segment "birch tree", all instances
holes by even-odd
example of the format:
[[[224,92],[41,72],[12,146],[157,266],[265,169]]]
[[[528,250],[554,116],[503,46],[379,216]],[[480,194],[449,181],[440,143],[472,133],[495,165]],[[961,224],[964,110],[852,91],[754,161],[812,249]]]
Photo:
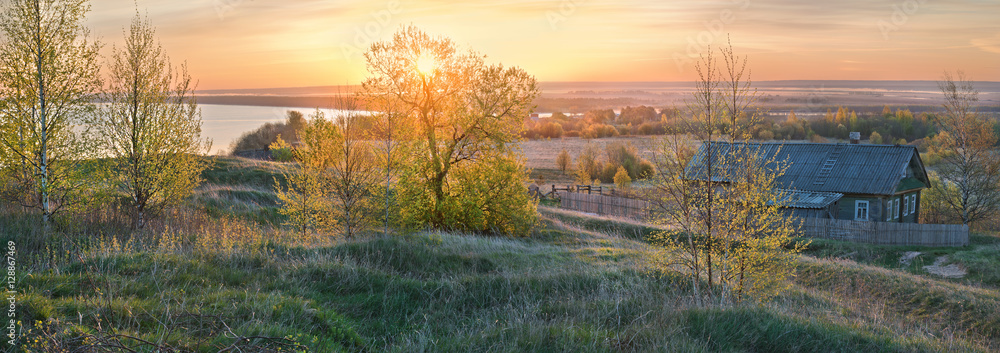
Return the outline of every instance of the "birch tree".
[[[91,102],[100,88],[98,56],[99,44],[88,39],[88,30],[82,25],[89,8],[85,0],[13,0],[8,2],[0,20],[0,30],[5,34],[0,49],[0,149],[1,164],[7,198],[27,208],[37,209],[41,214],[43,223],[48,224],[53,214],[61,210],[70,209],[85,202],[98,178],[87,178],[84,158],[92,156],[93,146],[81,135],[81,122],[96,109]]]
[[[753,136],[750,128],[762,118],[757,110],[758,98],[746,69],[746,58],[737,56],[730,47],[720,50],[723,66],[710,50],[695,66],[699,77],[693,99],[688,105],[692,117],[685,129],[664,138],[657,158],[659,174],[654,183],[657,189],[654,199],[659,222],[672,229],[652,236],[652,242],[663,247],[658,258],[667,268],[680,272],[691,280],[697,301],[702,304],[739,302],[747,298],[764,299],[788,287],[787,276],[792,273],[794,254],[802,250],[800,245],[791,243],[796,228],[794,222],[780,211],[787,197],[776,182],[786,168],[783,162],[767,156],[761,145],[746,142]],[[684,134],[702,140],[700,160],[692,160],[696,146]]]
[[[996,214],[997,210],[1000,206],[1000,156],[994,146],[998,139],[992,127],[992,123],[978,113],[976,105],[978,101],[978,92],[971,81],[966,78],[963,72],[959,71],[955,75],[945,72],[943,79],[938,85],[944,96],[945,101],[942,106],[945,111],[937,116],[936,122],[941,132],[935,140],[940,142],[939,149],[943,152],[941,162],[937,167],[938,173],[944,182],[951,184],[941,192],[951,191],[958,194],[951,197],[943,197],[949,209],[966,225]]]
[[[285,176],[288,183],[283,189],[279,186],[279,195],[284,205],[281,212],[289,217],[289,223],[304,235],[309,228],[320,231],[338,231],[347,238],[351,238],[369,229],[374,223],[375,215],[371,210],[375,208],[374,186],[378,183],[380,175],[376,165],[373,148],[369,142],[361,139],[363,135],[358,126],[362,116],[356,113],[349,113],[329,119],[318,109],[311,117],[304,130],[301,145],[295,149],[294,155],[301,168]]]
[[[114,161],[112,179],[119,190],[125,193],[132,210],[133,223],[136,228],[143,228],[150,213],[155,213],[163,208],[176,204],[189,195],[201,181],[200,174],[207,166],[207,161],[198,155],[208,151],[211,142],[200,137],[202,121],[193,93],[192,82],[183,64],[178,68],[172,67],[169,59],[156,39],[154,29],[136,14],[126,35],[124,48],[114,48],[109,65],[110,76],[105,96],[108,102],[96,124],[108,152]]]

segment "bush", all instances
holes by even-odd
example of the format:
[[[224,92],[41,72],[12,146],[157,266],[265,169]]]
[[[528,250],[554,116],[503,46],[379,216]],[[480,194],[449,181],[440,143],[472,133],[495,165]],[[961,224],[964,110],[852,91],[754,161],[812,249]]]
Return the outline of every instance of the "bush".
[[[631,183],[631,179],[628,174],[624,167],[619,166],[615,175],[614,176],[614,182],[616,186],[620,189],[626,189],[630,187]]]
[[[580,134],[581,137],[589,139],[611,137],[615,137],[620,135],[619,131],[613,126],[604,124],[595,124],[589,126],[583,131]]]
[[[273,143],[268,147],[270,150],[272,158],[276,161],[283,162],[289,162],[293,161],[294,157],[292,147],[285,142],[279,135],[274,143]]]
[[[250,150],[259,150],[268,149],[270,145],[276,142],[279,136],[292,145],[299,143],[300,136],[306,124],[306,121],[302,114],[296,111],[288,111],[286,121],[279,123],[266,123],[255,130],[244,133],[230,145],[230,152]]]
[[[546,138],[559,138],[563,136],[564,131],[562,125],[556,122],[547,122],[538,127],[538,136]]]
[[[556,163],[561,172],[565,174],[569,167],[572,162],[572,160],[569,154],[565,148],[563,148],[558,155],[556,159]]]
[[[640,125],[637,129],[637,135],[661,135],[666,133],[666,129],[663,123],[655,122],[657,123],[651,123],[647,122]]]
[[[883,139],[881,135],[877,132],[872,132],[869,138],[870,143],[873,144],[881,144],[883,143]]]

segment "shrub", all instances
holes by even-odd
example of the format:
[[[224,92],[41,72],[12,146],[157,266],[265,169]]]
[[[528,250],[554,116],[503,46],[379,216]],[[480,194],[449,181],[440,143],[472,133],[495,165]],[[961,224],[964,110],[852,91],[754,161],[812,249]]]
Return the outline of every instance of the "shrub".
[[[614,182],[616,186],[620,189],[628,189],[631,184],[631,179],[628,174],[624,167],[619,166],[615,175],[614,176]]]
[[[869,138],[871,144],[881,144],[883,143],[883,139],[881,135],[877,132],[872,132]]]
[[[266,123],[255,130],[244,133],[230,145],[230,152],[268,149],[270,145],[276,142],[279,136],[286,140],[289,144],[294,145],[298,143],[302,132],[306,125],[306,120],[299,111],[288,111],[286,121],[277,123]]]
[[[572,162],[572,159],[569,154],[565,148],[563,148],[558,155],[556,159],[556,163],[559,169],[564,173],[566,172]]]
[[[653,123],[648,122],[642,124],[638,126],[637,131],[637,135],[663,135],[666,131],[664,124],[659,122]]]
[[[615,137],[620,135],[619,131],[613,126],[604,124],[594,124],[589,126],[580,133],[581,137],[589,139],[611,137]]]
[[[272,158],[276,161],[283,162],[290,162],[294,159],[292,147],[286,142],[279,135],[274,143],[273,143],[268,147],[271,153]]]
[[[539,127],[538,135],[542,137],[549,138],[559,138],[563,136],[564,131],[562,125],[556,122],[546,122]]]

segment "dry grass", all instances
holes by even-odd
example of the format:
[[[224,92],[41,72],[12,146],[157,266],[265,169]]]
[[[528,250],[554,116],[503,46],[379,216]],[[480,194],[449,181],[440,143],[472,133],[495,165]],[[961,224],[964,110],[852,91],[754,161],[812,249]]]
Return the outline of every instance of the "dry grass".
[[[910,272],[909,268],[888,268],[822,255],[802,257],[792,290],[762,305],[700,308],[694,305],[687,283],[649,260],[652,248],[641,239],[654,229],[645,224],[544,208],[541,226],[529,237],[506,238],[435,232],[387,236],[379,235],[348,241],[317,235],[304,238],[244,215],[213,215],[207,205],[216,200],[234,209],[262,202],[243,196],[266,197],[259,186],[222,182],[202,188],[193,204],[166,215],[146,232],[108,232],[113,213],[61,223],[47,241],[32,229],[35,218],[0,209],[0,240],[16,240],[23,250],[18,317],[26,329],[23,344],[35,344],[30,351],[55,352],[79,350],[105,352],[95,344],[111,341],[137,351],[217,352],[238,343],[243,351],[335,351],[622,352],[674,351],[679,352],[984,352],[1000,350],[1000,295],[994,287],[941,279]],[[839,252],[865,251],[858,245],[823,243]],[[994,259],[1000,256],[971,250],[964,258]]]

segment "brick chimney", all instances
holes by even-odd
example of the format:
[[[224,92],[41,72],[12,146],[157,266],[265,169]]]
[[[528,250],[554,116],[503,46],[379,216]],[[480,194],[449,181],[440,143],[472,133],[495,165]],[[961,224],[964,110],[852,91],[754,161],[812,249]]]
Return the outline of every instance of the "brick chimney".
[[[860,142],[860,132],[850,132],[849,134],[850,144],[859,144]]]

